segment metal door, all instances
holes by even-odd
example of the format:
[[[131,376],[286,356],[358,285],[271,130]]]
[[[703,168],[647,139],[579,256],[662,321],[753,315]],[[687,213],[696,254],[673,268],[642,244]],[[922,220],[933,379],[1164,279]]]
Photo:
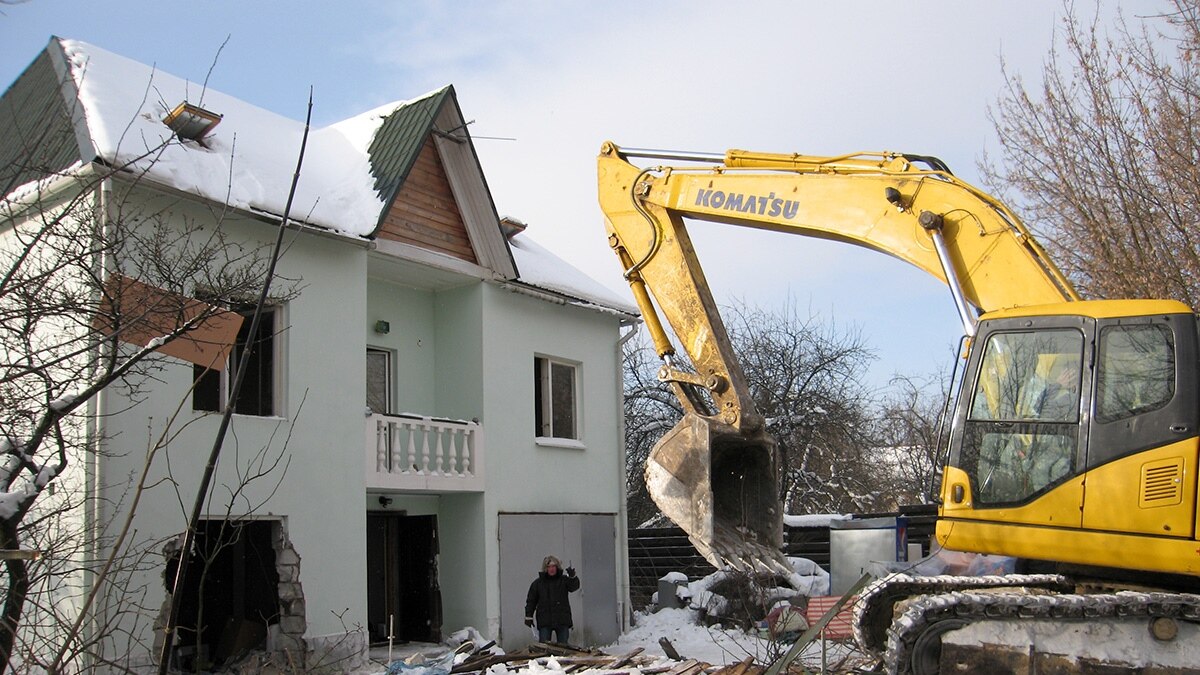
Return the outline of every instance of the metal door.
[[[516,650],[536,640],[536,636],[523,624],[525,599],[530,585],[537,576],[543,558],[548,555],[559,557],[565,566],[573,564],[581,580],[581,590],[570,595],[573,622],[570,643],[583,646],[603,646],[615,641],[619,634],[615,541],[616,514],[544,514],[499,514],[500,555],[501,645],[506,651]]]

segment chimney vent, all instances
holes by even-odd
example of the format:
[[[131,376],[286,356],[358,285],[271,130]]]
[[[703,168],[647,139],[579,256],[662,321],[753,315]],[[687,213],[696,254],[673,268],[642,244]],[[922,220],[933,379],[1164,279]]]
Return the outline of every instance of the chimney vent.
[[[182,139],[200,141],[222,120],[222,115],[188,103],[185,101],[176,106],[166,117],[163,121],[170,128]]]
[[[506,239],[512,239],[512,237],[524,231],[528,227],[525,223],[517,219],[507,216],[503,216],[500,221],[500,225],[502,232]]]

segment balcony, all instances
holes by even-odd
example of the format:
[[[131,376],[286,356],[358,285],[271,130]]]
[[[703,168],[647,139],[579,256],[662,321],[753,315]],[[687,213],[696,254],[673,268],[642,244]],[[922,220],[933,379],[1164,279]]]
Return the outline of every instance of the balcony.
[[[441,492],[482,492],[484,488],[483,435],[481,426],[476,422],[444,419],[406,414],[371,414],[367,417],[366,434],[366,488],[371,489]]]

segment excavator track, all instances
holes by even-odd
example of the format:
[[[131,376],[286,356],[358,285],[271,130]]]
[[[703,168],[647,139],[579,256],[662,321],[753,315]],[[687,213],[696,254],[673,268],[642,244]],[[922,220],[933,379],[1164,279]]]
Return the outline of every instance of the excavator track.
[[[871,654],[880,656],[887,650],[888,632],[893,623],[894,608],[897,604],[915,596],[939,595],[955,592],[967,592],[984,589],[1013,588],[1041,589],[1062,593],[1074,591],[1074,584],[1065,577],[1053,574],[962,576],[949,575],[927,576],[914,576],[902,573],[893,573],[874,582],[868,586],[855,602],[854,636],[858,645]]]
[[[1167,650],[1186,650],[1191,638],[1175,641],[1176,622],[1200,623],[1200,595],[1178,593],[1125,591],[1105,594],[1059,594],[1051,592],[1019,592],[1011,591],[983,592],[955,592],[915,597],[907,601],[889,630],[885,665],[889,675],[927,675],[941,670],[942,638],[953,630],[985,625],[997,629],[997,634],[1005,627],[1026,627],[1038,621],[1051,622],[1057,635],[1063,635],[1063,624],[1076,624],[1080,629],[1136,620],[1164,620],[1167,625],[1160,628],[1163,635],[1152,636],[1158,628],[1149,622],[1150,634],[1141,633],[1141,645],[1158,642]],[[1200,673],[1194,663],[1194,654],[1186,653],[1181,660],[1167,653],[1173,661],[1153,664],[1156,673]],[[1129,665],[1127,670],[1118,670],[1123,664],[1106,664],[1106,672],[1142,672],[1140,665]],[[1039,646],[1023,645],[1021,659],[1035,658],[1029,655],[1039,651]],[[1077,660],[1080,655],[1067,653],[1064,658],[1069,662]]]

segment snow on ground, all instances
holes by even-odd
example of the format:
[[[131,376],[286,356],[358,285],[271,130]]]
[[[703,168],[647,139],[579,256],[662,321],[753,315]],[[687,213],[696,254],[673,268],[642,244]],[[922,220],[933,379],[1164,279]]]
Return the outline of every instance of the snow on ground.
[[[652,614],[638,613],[635,618],[637,624],[612,644],[600,648],[607,654],[622,655],[642,646],[644,655],[665,657],[659,639],[665,637],[682,657],[704,661],[714,665],[734,664],[750,657],[761,663],[781,654],[791,645],[783,645],[753,636],[742,631],[718,626],[706,627],[699,624],[699,612],[691,609],[664,609]],[[808,651],[810,656],[819,654],[819,645],[812,645]]]
[[[638,612],[635,616],[635,625],[611,644],[597,647],[604,653],[618,658],[640,647],[644,649],[639,656],[656,658],[655,665],[670,662],[658,641],[666,637],[684,659],[694,659],[716,665],[732,665],[752,656],[757,663],[767,663],[783,655],[791,645],[763,639],[735,629],[727,629],[720,626],[706,627],[700,624],[700,612],[689,609],[663,609],[655,613]],[[394,667],[391,672],[403,675],[445,675],[454,662],[453,655],[444,649],[440,656],[433,656],[403,668]],[[493,667],[489,675],[519,674],[528,675],[565,675],[567,666],[552,657],[516,670],[506,670],[501,666]],[[849,646],[831,642],[826,644],[825,660],[831,667],[830,672],[836,672],[836,665],[848,657],[853,658],[854,650]],[[799,658],[804,664],[819,671],[822,663],[822,646],[819,640],[805,648]],[[384,675],[388,673],[386,666],[360,671],[361,675]],[[621,668],[622,672],[630,672],[630,668]],[[482,644],[477,637],[475,643]]]

